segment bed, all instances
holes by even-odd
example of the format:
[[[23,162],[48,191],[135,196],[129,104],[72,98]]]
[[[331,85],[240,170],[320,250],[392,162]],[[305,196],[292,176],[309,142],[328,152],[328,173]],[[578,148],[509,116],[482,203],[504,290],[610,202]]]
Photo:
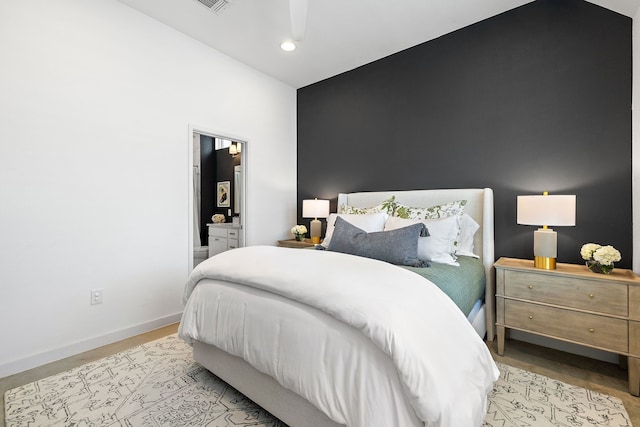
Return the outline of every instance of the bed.
[[[491,189],[452,189],[339,194],[338,206],[367,209],[391,199],[400,206],[427,207],[465,200],[464,212],[480,226],[472,237],[480,268],[484,271],[484,295],[466,314],[438,286],[427,286],[417,267],[398,267],[385,262],[338,252],[255,246],[225,252],[199,265],[193,272],[185,288],[185,309],[179,331],[180,336],[193,345],[194,359],[287,424],[293,427],[457,426],[482,424],[487,395],[498,372],[481,337],[494,338],[493,225],[493,197]]]

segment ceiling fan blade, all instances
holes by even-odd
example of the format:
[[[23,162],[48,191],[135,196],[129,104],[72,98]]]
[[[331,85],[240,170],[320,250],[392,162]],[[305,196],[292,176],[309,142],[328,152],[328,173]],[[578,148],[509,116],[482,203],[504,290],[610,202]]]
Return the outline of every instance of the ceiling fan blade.
[[[292,36],[295,41],[301,41],[304,37],[305,30],[306,24],[307,12],[308,0],[289,0],[290,9],[290,13]]]

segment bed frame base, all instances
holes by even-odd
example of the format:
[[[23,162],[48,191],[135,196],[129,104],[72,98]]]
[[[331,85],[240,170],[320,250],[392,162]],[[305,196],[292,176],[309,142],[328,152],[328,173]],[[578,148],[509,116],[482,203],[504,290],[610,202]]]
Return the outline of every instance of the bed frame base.
[[[195,340],[193,344],[193,354],[194,360],[242,393],[276,417],[292,427],[347,427],[331,420],[322,412],[306,400],[282,386],[271,377],[258,371],[242,359],[210,345]]]

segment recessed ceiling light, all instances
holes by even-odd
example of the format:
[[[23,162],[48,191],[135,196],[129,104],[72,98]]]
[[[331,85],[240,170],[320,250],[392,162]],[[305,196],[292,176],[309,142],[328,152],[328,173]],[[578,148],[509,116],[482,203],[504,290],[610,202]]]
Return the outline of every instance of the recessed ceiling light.
[[[296,49],[296,45],[293,42],[289,41],[285,41],[281,43],[280,47],[283,51],[290,52],[295,50]]]

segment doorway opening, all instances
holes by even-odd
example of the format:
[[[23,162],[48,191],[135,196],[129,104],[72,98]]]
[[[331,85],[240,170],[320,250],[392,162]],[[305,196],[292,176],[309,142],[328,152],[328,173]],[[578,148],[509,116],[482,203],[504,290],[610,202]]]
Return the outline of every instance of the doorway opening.
[[[189,132],[189,252],[189,272],[200,262],[213,254],[209,249],[209,228],[215,223],[218,228],[226,226],[238,233],[237,242],[233,240],[229,247],[243,246],[244,242],[246,218],[246,139],[226,133],[215,131],[199,126],[189,125]],[[220,242],[216,240],[216,247],[220,248]]]

